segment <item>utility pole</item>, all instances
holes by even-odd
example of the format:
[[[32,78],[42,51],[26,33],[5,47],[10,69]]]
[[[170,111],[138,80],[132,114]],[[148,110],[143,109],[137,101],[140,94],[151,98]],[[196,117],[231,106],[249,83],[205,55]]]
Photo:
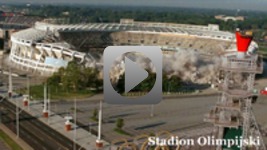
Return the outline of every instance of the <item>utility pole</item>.
[[[19,138],[20,134],[19,136],[19,129],[20,131],[19,124],[19,120],[20,122],[19,118],[19,114],[21,113],[19,105],[19,100],[16,100],[16,134],[17,134],[16,138]],[[9,65],[9,83],[8,96],[11,102],[13,99],[12,95],[13,93],[13,88],[12,75],[11,68]]]
[[[20,129],[19,125],[20,123],[20,119],[19,117],[20,113],[24,110],[21,110],[19,104],[20,106],[19,101],[20,100],[16,99],[16,131],[17,135],[16,138],[18,139],[20,136]],[[10,95],[11,95],[10,99],[12,102],[13,97],[12,99],[12,92],[11,93]],[[11,85],[12,88],[12,78],[11,79]],[[14,89],[11,88],[11,89],[11,91]]]
[[[74,125],[75,123],[74,132],[74,141],[73,139],[74,143],[73,150],[76,150],[76,145],[77,131],[77,102],[75,101],[77,101],[75,97],[74,104]]]
[[[12,80],[12,74],[10,64],[9,67],[9,83],[8,96],[11,102],[13,98],[12,97],[13,87],[12,83],[13,85]],[[17,136],[15,137],[19,138],[19,103],[17,99],[16,102],[16,130]]]
[[[12,98],[13,87],[12,83],[13,85],[12,81],[12,77],[11,68],[9,65],[9,83],[8,96],[10,98]]]
[[[98,131],[99,131],[98,134],[98,139],[101,140],[101,136],[102,122],[102,100],[100,100],[100,106],[99,113],[98,124],[99,122]]]
[[[48,97],[47,95],[48,99],[47,100],[48,105],[47,103],[47,109],[48,115],[52,113],[50,112],[51,110],[51,103],[50,102],[51,98],[51,94],[50,91],[51,93],[50,88],[47,88]],[[48,117],[48,124],[50,123],[49,120],[50,122],[49,118],[51,117]]]
[[[43,114],[44,118],[48,118],[49,113],[48,115],[48,110],[47,106],[48,108],[47,103],[47,83],[45,83],[44,86],[44,105]]]
[[[98,137],[96,141],[96,143],[97,149],[101,149],[103,146],[103,142],[101,138],[101,134],[102,124],[102,100],[100,100],[100,103],[99,108],[100,106],[99,110],[98,125]]]
[[[30,78],[28,74],[27,76],[27,93],[29,97],[30,95]]]
[[[17,133],[17,137],[18,139],[20,135],[19,134],[19,112],[20,114],[19,110],[20,112],[19,106],[19,102],[20,101],[16,100],[16,127],[17,131],[16,129]],[[12,96],[10,97],[12,98]],[[12,100],[13,99],[11,99],[11,100]]]
[[[29,112],[30,110],[29,104],[30,100],[29,102],[30,98],[30,88],[29,81],[29,77],[27,74],[26,79],[27,91],[27,95],[24,97],[23,101],[23,105],[28,107]]]
[[[152,104],[151,107],[151,111],[150,116],[153,117],[154,117],[154,104]]]

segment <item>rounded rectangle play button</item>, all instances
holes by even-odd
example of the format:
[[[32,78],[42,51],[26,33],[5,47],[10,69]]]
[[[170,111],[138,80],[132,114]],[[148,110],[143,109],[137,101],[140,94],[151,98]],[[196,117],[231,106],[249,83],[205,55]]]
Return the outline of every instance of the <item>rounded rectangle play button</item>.
[[[103,68],[104,74],[104,101],[110,104],[154,104],[159,103],[162,99],[162,52],[159,46],[108,46],[104,51],[104,70]],[[125,93],[130,91],[137,85],[149,76],[148,72],[137,63],[132,60],[126,56],[123,55],[126,53],[140,53],[150,59],[156,71],[156,80],[154,85],[152,89],[146,95],[134,98],[125,97],[121,95],[116,91],[114,89],[111,83],[110,78],[110,70],[112,69],[112,65],[116,58],[121,57],[119,56],[124,56],[125,74]],[[146,61],[141,63],[147,63]]]

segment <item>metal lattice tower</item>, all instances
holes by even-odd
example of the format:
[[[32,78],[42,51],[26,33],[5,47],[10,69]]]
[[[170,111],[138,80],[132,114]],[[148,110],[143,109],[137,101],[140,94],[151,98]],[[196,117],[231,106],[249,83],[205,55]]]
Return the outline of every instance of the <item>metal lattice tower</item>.
[[[259,139],[261,145],[257,146],[245,145],[241,146],[240,150],[266,150],[266,148],[260,132],[260,130],[252,110],[252,101],[255,94],[253,90],[254,88],[255,74],[259,74],[262,73],[263,69],[262,59],[256,54],[248,56],[243,52],[240,56],[240,52],[236,53],[222,56],[222,62],[221,69],[224,73],[224,83],[218,88],[223,92],[219,100],[209,113],[210,114],[205,115],[204,121],[213,123],[218,129],[217,139],[224,139],[225,129],[229,128],[242,129],[242,139],[249,139],[249,137]],[[223,150],[222,146],[217,146],[216,150]],[[248,43],[247,49],[249,45]]]

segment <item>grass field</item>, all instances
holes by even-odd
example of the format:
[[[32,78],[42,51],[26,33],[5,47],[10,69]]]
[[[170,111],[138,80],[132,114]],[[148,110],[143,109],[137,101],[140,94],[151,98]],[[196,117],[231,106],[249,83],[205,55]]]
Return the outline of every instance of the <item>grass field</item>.
[[[7,135],[1,130],[0,131],[0,140],[7,144],[8,147],[13,150],[24,150],[16,143]]]
[[[79,99],[87,98],[97,93],[89,90],[80,90],[76,92],[72,91],[67,91],[62,89],[58,87],[53,87],[51,86],[49,87],[48,88],[51,98],[51,100],[63,100],[61,99],[67,100],[76,98]],[[43,99],[44,90],[44,86],[42,85],[35,85],[30,87],[30,94],[34,100]],[[20,89],[16,91],[16,92],[20,93],[25,94],[27,93],[26,89]]]

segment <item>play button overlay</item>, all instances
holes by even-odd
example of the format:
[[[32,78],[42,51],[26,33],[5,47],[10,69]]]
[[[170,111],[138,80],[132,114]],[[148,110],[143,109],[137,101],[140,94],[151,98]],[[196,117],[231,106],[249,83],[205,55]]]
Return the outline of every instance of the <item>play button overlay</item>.
[[[129,59],[130,58],[125,57],[125,93],[127,93],[141,82],[148,77],[148,72],[145,70],[138,64]]]
[[[104,102],[111,104],[132,104],[136,105],[149,104],[155,104],[159,103],[162,99],[162,52],[159,46],[109,46],[104,50],[103,61],[104,59],[103,71],[104,79],[103,77],[104,83],[103,87],[104,89]],[[142,91],[147,94],[138,97],[131,97],[123,96],[116,91],[113,87],[111,82],[110,73],[111,69],[113,69],[115,60],[124,56],[124,61],[125,71],[124,69],[125,76],[124,89],[126,94],[133,89],[140,83],[142,83],[148,76],[149,78],[149,73],[140,65],[134,61],[129,57],[125,56],[129,53],[138,53],[142,55],[136,57],[144,56],[150,60],[150,62],[142,61],[141,64],[147,66],[152,65],[148,63],[152,63],[155,69],[156,79],[154,85],[151,90],[147,93],[147,91]],[[120,63],[116,65],[121,65],[124,63]],[[118,73],[120,71],[115,69]],[[140,61],[141,59],[137,59]]]

